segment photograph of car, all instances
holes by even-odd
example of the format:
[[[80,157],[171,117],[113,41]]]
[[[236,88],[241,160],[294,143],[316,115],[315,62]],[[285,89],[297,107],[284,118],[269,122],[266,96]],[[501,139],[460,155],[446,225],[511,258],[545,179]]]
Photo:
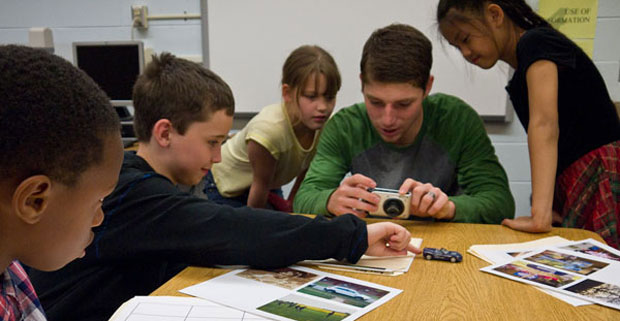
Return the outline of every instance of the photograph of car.
[[[322,279],[297,290],[298,292],[328,300],[360,308],[365,307],[375,302],[389,293],[389,291],[372,287],[358,283],[354,283],[339,279],[328,277],[321,278]]]
[[[582,277],[561,271],[548,267],[542,266],[537,264],[529,263],[525,261],[516,261],[493,268],[493,270],[510,276],[556,288],[560,288],[576,281],[580,281]]]
[[[431,248],[424,248],[423,253],[423,257],[428,260],[439,260],[448,261],[454,263],[462,261],[462,255],[458,252],[454,251],[450,251],[444,248],[439,249]]]
[[[358,292],[355,290],[340,286],[331,286],[333,287],[328,287],[323,290],[326,292],[338,294],[365,301],[369,301],[372,299],[371,298]]]

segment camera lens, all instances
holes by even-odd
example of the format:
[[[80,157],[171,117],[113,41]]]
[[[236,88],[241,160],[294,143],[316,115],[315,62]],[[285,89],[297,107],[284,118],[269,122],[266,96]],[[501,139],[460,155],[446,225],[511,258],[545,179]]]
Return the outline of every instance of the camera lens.
[[[398,216],[402,214],[404,210],[404,204],[401,199],[391,198],[385,201],[383,205],[383,209],[386,214],[390,217],[394,217]]]

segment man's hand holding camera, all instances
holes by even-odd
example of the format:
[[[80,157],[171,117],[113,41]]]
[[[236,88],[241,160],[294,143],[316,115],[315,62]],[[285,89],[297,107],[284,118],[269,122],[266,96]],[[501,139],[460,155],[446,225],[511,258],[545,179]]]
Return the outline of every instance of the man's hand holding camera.
[[[409,178],[404,181],[399,190],[399,193],[403,194],[411,191],[411,199],[410,214],[420,217],[432,217],[438,219],[453,219],[455,214],[455,206],[453,202],[449,200],[447,195],[440,189],[429,183],[422,183]]]
[[[340,215],[351,213],[363,218],[369,213],[378,216],[406,219],[410,214],[420,217],[433,217],[437,219],[453,219],[455,214],[455,205],[442,190],[429,183],[422,183],[409,178],[405,180],[398,191],[389,190],[376,188],[376,181],[360,174],[356,174],[344,179],[341,184],[331,195],[327,204],[327,210],[334,215]]]
[[[361,174],[356,174],[344,179],[336,190],[332,193],[327,202],[327,209],[330,213],[338,216],[344,214],[351,213],[362,218],[366,217],[367,213],[377,211],[377,205],[380,201],[380,197],[367,189],[376,187],[375,181]]]

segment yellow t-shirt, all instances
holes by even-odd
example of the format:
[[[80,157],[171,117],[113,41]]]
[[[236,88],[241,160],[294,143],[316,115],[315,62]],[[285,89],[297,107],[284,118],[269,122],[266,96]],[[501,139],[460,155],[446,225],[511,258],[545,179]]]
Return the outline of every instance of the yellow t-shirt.
[[[276,169],[272,188],[277,188],[290,182],[303,171],[308,168],[311,160],[315,153],[319,134],[317,130],[312,144],[308,149],[304,149],[300,144],[295,135],[283,103],[265,106],[256,116],[251,119],[243,129],[222,145],[222,162],[213,165],[212,173],[220,194],[225,197],[232,197],[240,195],[251,186],[253,179],[252,169],[247,152],[247,141],[252,140],[264,147],[276,160]]]

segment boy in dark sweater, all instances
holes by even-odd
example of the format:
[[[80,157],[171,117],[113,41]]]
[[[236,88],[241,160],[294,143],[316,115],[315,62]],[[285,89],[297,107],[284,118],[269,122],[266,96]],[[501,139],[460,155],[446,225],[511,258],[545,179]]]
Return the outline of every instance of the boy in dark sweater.
[[[103,219],[101,200],[112,191],[117,181],[122,159],[122,149],[119,120],[108,98],[88,76],[60,57],[36,49],[13,45],[0,47],[0,321],[41,321],[46,319],[36,293],[21,264],[47,271],[59,269],[69,262],[84,255],[84,250],[93,239],[92,227],[100,224]]]
[[[221,206],[185,193],[177,188],[177,184],[190,185],[198,183],[215,162],[220,162],[220,148],[232,125],[234,102],[231,90],[217,75],[199,65],[164,53],[149,65],[134,86],[135,128],[139,143],[137,152],[126,152],[117,188],[104,201],[105,220],[95,231],[95,240],[87,250],[85,258],[53,273],[32,272],[32,276],[50,320],[107,320],[121,303],[136,295],[147,295],[188,265],[248,265],[258,268],[272,268],[285,266],[306,259],[336,258],[356,262],[364,252],[373,255],[396,255],[420,251],[409,244],[410,233],[401,226],[390,223],[366,224],[353,215],[346,215],[331,221],[321,218],[314,219],[266,210]]]

